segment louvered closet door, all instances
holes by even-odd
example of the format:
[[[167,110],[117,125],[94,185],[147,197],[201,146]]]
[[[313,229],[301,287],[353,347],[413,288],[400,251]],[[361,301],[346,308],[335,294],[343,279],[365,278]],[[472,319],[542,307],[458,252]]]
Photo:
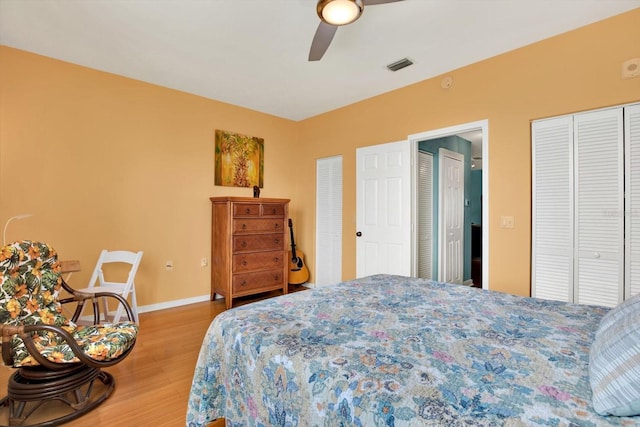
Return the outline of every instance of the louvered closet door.
[[[612,109],[574,115],[575,215],[575,266],[574,301],[579,303],[615,306],[623,299],[624,244],[623,214],[624,210],[623,187],[624,183],[623,142],[623,123],[622,108]]]
[[[343,192],[342,169],[342,155],[328,158],[318,159],[316,167],[316,251],[315,286],[321,286],[330,285],[340,282],[342,278],[342,196]]]
[[[532,296],[540,298],[564,301],[573,301],[573,205],[572,201],[573,181],[572,159],[573,155],[573,124],[571,116],[538,121],[532,123],[532,164],[533,168],[532,209]]]
[[[625,210],[626,252],[625,299],[640,292],[640,104],[624,108],[626,161],[625,176],[627,193]]]
[[[433,279],[433,174],[433,156],[431,153],[419,152],[418,155],[418,277],[429,279]]]

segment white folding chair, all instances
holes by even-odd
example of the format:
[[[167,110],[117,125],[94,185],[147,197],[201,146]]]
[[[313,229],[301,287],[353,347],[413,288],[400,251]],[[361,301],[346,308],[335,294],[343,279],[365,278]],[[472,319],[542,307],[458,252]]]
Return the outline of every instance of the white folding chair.
[[[139,324],[136,296],[134,279],[140,263],[143,253],[142,251],[137,252],[125,251],[121,250],[113,251],[102,250],[98,259],[87,288],[76,290],[83,293],[94,293],[106,291],[113,292],[119,294],[126,299],[131,294],[131,308],[133,312],[135,322]],[[129,264],[130,266],[126,281],[121,281],[105,280],[104,265],[114,263]],[[120,303],[112,321],[118,322],[125,309]],[[105,318],[105,322],[107,320],[108,308],[106,298],[102,298],[103,311]],[[107,275],[110,280],[113,276],[113,273],[109,272]]]

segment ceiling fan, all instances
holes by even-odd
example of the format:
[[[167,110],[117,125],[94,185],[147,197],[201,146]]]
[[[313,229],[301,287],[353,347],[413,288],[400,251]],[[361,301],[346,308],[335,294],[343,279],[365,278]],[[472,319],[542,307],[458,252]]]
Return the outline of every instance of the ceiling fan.
[[[365,5],[370,6],[395,2],[403,0],[319,0],[317,4],[317,13],[321,20],[312,42],[309,55],[309,61],[316,61],[320,60],[328,48],[336,32],[338,27],[352,23],[362,15]]]

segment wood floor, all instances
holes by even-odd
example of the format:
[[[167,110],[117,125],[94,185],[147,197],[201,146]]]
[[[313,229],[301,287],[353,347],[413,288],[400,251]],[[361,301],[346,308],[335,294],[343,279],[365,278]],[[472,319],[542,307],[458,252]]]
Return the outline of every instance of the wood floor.
[[[213,318],[225,310],[224,300],[216,300],[147,313],[140,314],[140,330],[134,350],[123,362],[105,370],[114,376],[116,384],[115,391],[104,403],[92,411],[64,425],[71,427],[102,426],[107,425],[113,426],[170,427],[185,426],[187,404],[193,373],[203,338]],[[279,295],[281,291],[274,291],[268,293],[234,299],[234,307],[262,299]],[[0,397],[6,395],[8,379],[16,370],[0,365]],[[0,408],[0,426],[8,424],[7,408]],[[305,290],[305,286],[289,285],[288,293]],[[206,427],[224,427],[224,420],[217,420]],[[56,411],[55,407],[50,411]]]
[[[88,426],[184,426],[189,392],[194,369],[202,340],[211,321],[215,316],[224,310],[223,299],[213,302],[206,302],[165,310],[140,314],[140,330],[135,349],[130,356],[119,364],[107,369],[115,378],[116,388],[112,395],[99,407],[66,425],[71,427]],[[8,377],[15,371],[11,368],[0,366],[0,396],[6,395]],[[7,424],[7,408],[0,408],[0,424]],[[225,422],[214,422],[209,427],[223,427]]]

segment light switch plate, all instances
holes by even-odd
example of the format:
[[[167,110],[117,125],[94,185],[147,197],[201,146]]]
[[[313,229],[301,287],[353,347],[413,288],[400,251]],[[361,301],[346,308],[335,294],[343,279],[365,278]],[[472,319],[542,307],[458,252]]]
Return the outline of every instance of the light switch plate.
[[[510,228],[510,229],[514,228],[514,217],[512,216],[501,216],[500,225],[501,228]]]

